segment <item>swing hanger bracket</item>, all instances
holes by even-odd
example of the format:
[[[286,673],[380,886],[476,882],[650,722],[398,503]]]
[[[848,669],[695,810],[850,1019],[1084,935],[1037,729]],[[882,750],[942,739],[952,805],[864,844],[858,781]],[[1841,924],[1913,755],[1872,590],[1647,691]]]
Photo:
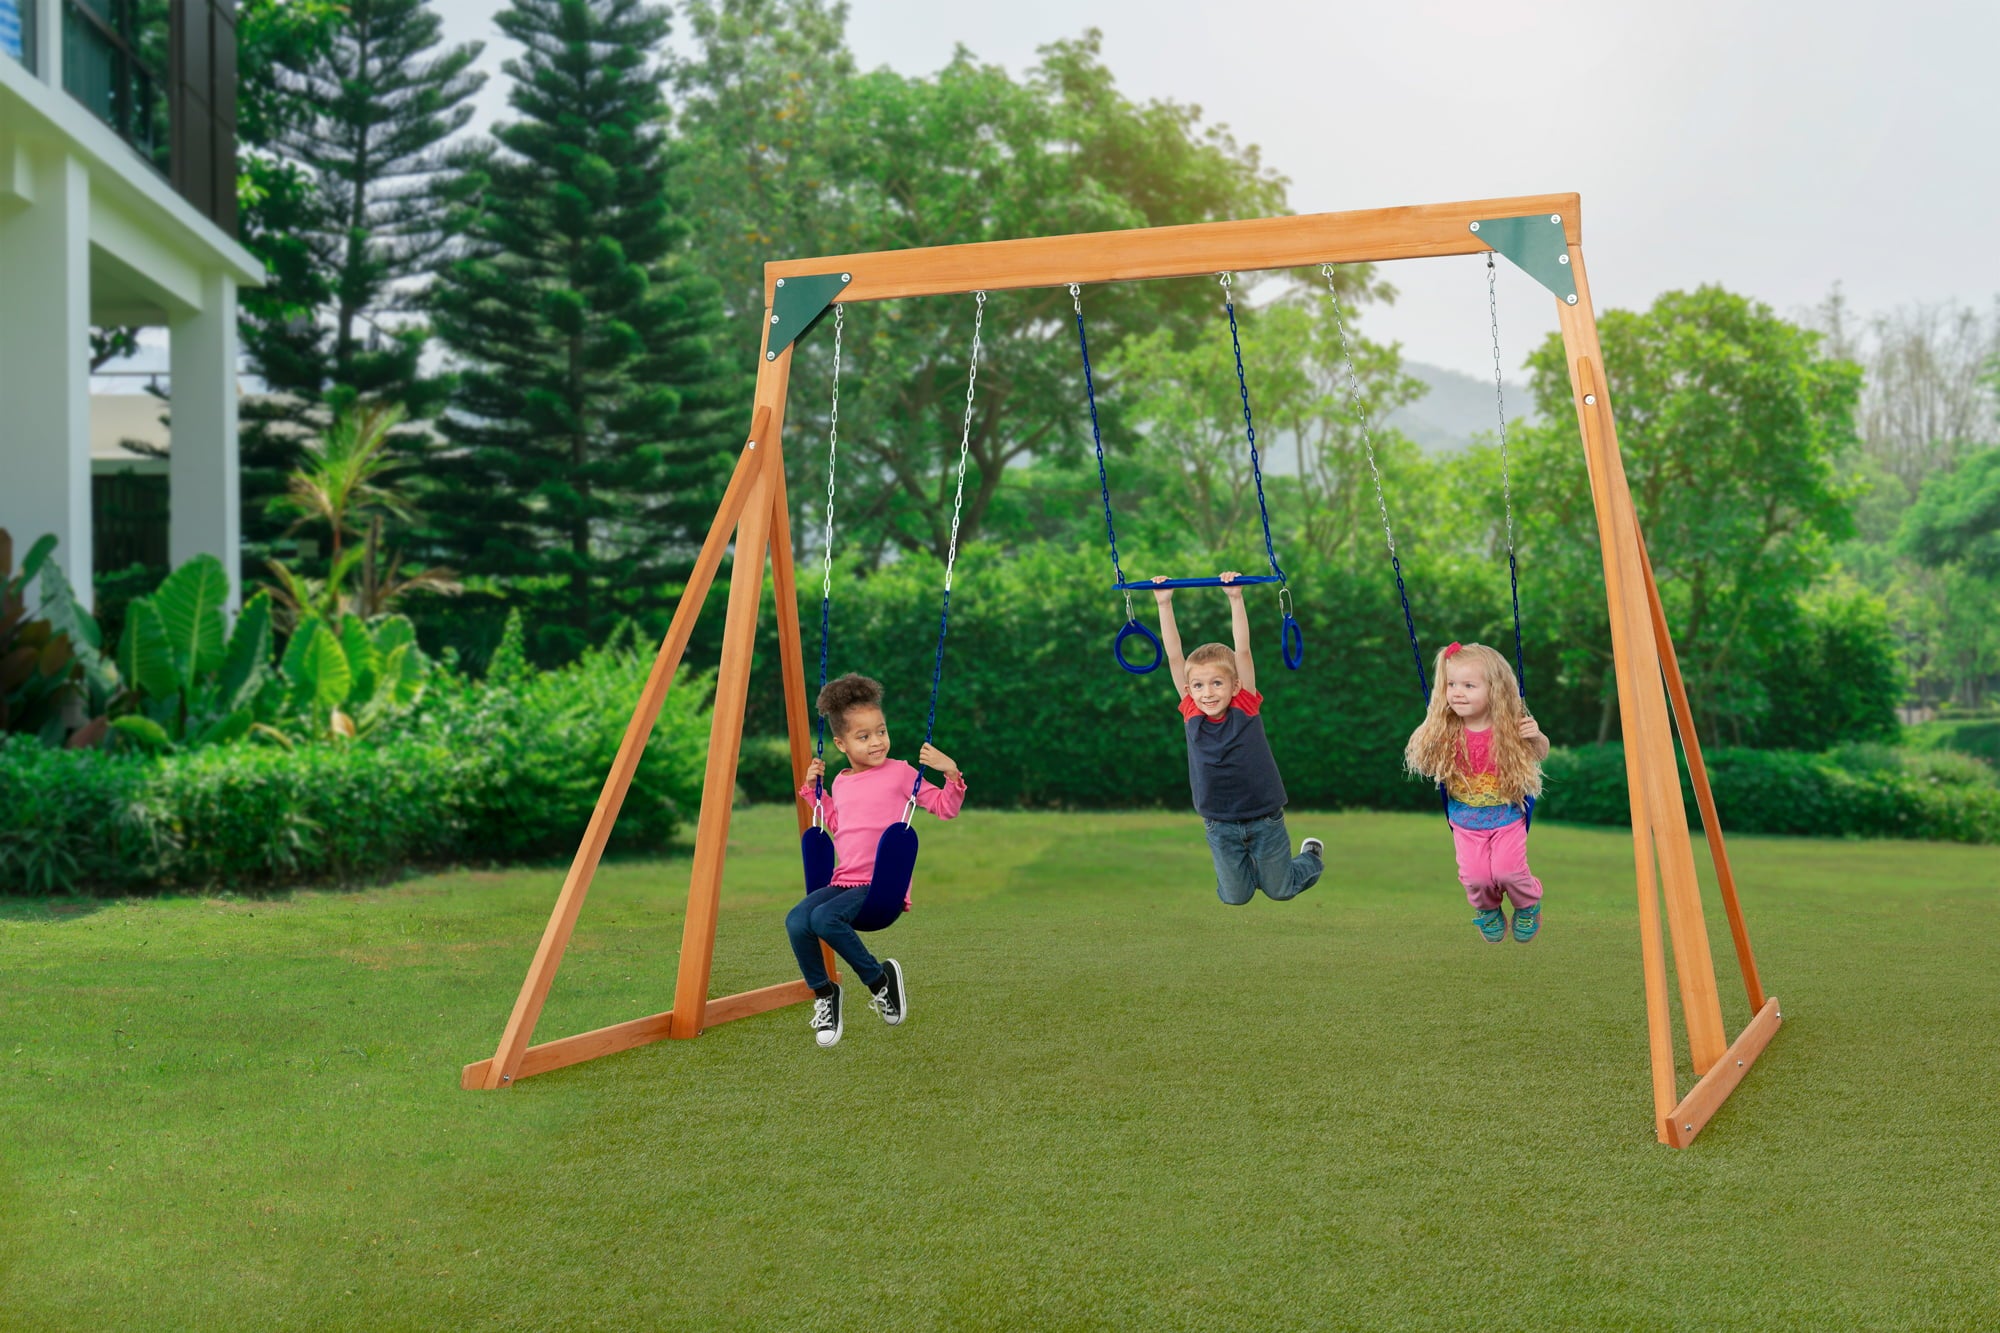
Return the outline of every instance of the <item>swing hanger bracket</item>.
[[[769,318],[769,333],[766,349],[766,361],[773,361],[812,327],[852,281],[852,273],[843,272],[777,278]]]
[[[1551,213],[1479,220],[1470,223],[1469,228],[1485,244],[1508,259],[1567,305],[1576,305],[1579,298],[1561,215]]]

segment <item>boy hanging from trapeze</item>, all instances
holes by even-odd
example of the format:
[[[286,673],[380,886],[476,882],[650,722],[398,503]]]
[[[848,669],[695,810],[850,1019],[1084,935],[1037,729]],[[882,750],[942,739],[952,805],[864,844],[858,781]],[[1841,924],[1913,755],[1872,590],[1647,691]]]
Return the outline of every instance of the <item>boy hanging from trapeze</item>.
[[[1527,865],[1526,846],[1532,806],[1542,787],[1541,765],[1551,745],[1523,703],[1514,671],[1500,652],[1482,644],[1451,642],[1435,658],[1427,717],[1409,738],[1404,761],[1409,772],[1442,784],[1461,881],[1474,912],[1474,923],[1487,942],[1502,942],[1509,932],[1503,904],[1513,905],[1512,935],[1517,942],[1530,942],[1538,931],[1543,886]]]
[[[1235,570],[1219,575],[1231,607],[1234,649],[1219,643],[1203,644],[1184,657],[1172,606],[1172,589],[1156,589],[1163,645],[1186,727],[1190,781],[1195,807],[1202,817],[1217,876],[1217,893],[1224,905],[1246,905],[1259,889],[1276,902],[1292,899],[1316,883],[1324,871],[1322,839],[1307,836],[1294,856],[1284,818],[1287,796],[1264,731],[1247,614]]]

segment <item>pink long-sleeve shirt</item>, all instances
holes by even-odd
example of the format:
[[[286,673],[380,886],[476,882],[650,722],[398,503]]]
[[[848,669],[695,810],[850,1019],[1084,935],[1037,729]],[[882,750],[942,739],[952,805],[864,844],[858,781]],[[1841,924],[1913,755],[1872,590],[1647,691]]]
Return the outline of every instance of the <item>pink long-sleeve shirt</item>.
[[[834,777],[824,804],[825,824],[834,844],[838,864],[831,883],[845,887],[863,886],[871,882],[877,845],[883,831],[900,821],[918,771],[906,761],[890,759],[870,770],[847,769]],[[966,786],[962,775],[941,787],[925,781],[917,792],[917,804],[942,819],[954,818],[962,807]],[[809,806],[814,800],[814,784],[808,780],[797,792]]]

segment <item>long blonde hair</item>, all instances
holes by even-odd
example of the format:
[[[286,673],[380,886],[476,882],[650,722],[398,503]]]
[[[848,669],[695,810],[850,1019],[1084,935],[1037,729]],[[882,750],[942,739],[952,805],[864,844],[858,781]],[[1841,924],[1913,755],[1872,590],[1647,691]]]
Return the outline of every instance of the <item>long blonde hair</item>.
[[[1508,804],[1519,805],[1530,795],[1540,796],[1542,781],[1540,768],[1518,733],[1525,710],[1514,673],[1506,658],[1493,648],[1473,642],[1440,650],[1433,663],[1431,695],[1425,719],[1410,737],[1405,753],[1406,771],[1442,783],[1458,772],[1464,753],[1465,723],[1448,707],[1445,683],[1447,659],[1477,665],[1485,676],[1490,704],[1492,756],[1497,773],[1498,792]]]

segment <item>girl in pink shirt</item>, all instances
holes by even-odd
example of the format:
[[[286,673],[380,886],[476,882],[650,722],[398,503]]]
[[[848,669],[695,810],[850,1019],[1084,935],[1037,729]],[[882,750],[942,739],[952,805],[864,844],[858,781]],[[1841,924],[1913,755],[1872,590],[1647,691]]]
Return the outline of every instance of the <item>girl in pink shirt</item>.
[[[1525,708],[1514,672],[1501,652],[1483,645],[1451,643],[1437,655],[1432,678],[1434,684],[1426,718],[1409,739],[1405,758],[1408,771],[1444,785],[1461,882],[1474,909],[1474,923],[1488,942],[1503,942],[1509,930],[1502,904],[1514,906],[1513,939],[1527,943],[1537,934],[1543,886],[1526,864],[1527,801],[1541,792],[1541,765],[1550,743]]]
[[[889,758],[889,734],[882,708],[882,687],[874,680],[851,673],[828,683],[818,695],[817,710],[828,722],[834,744],[850,762],[821,795],[822,761],[813,759],[797,797],[809,805],[820,804],[838,862],[830,884],[805,896],[787,915],[786,927],[803,977],[816,996],[809,1025],[822,1049],[838,1043],[843,1032],[840,988],[828,977],[820,945],[822,941],[847,962],[871,994],[870,1005],[892,1026],[906,1018],[908,1001],[900,965],[895,959],[876,960],[851,924],[866,902],[878,840],[887,828],[901,821],[919,771],[907,762]],[[956,762],[928,742],[920,750],[919,762],[946,774],[943,788],[926,783],[917,788],[916,803],[943,820],[957,816],[967,787]]]

